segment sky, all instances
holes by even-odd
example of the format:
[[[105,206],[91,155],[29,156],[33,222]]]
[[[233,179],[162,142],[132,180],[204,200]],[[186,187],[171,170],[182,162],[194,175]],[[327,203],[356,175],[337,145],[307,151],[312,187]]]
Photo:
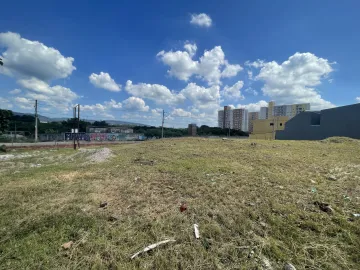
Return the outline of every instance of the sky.
[[[157,126],[161,125],[162,111],[166,113],[165,127],[184,127],[191,123],[217,126],[217,110],[226,105],[256,111],[272,100],[277,104],[310,103],[313,111],[360,102],[360,89],[358,65],[360,61],[360,37],[358,33],[360,1],[289,1],[285,0],[271,1],[217,1],[213,0],[151,1],[13,1],[2,2],[0,21],[0,57],[5,65],[0,66],[0,108],[21,112],[34,112],[34,104],[37,99],[39,114],[51,117],[71,117],[73,107],[79,103],[81,107],[81,118],[99,120],[118,120],[142,123]]]

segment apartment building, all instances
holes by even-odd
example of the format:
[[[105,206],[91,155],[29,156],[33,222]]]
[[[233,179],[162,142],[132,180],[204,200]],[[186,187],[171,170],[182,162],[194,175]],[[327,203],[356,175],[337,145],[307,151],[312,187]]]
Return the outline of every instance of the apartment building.
[[[197,125],[194,123],[190,124],[188,126],[188,135],[191,136],[196,136],[197,134]]]
[[[252,133],[253,132],[254,120],[258,120],[259,118],[259,112],[249,112],[248,115],[249,116],[248,119],[249,119],[248,122],[248,129],[249,133]]]
[[[233,115],[232,108],[229,106],[224,106],[224,109],[218,111],[218,127],[223,128],[233,128]]]
[[[248,110],[244,109],[233,109],[232,111],[233,117],[232,115],[233,121],[233,129],[247,132],[248,130]]]
[[[260,112],[259,119],[270,119],[277,116],[286,116],[290,119],[292,118],[301,112],[310,110],[310,103],[299,104],[285,105],[278,105],[276,106],[274,102],[270,101],[268,107],[262,107],[260,108]]]

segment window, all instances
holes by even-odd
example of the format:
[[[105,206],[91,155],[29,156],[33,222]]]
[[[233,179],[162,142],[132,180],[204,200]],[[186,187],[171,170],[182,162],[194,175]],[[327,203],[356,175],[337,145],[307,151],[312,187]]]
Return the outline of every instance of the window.
[[[274,126],[274,123],[270,123],[270,126]]]
[[[280,123],[280,126],[283,126],[283,123]]]

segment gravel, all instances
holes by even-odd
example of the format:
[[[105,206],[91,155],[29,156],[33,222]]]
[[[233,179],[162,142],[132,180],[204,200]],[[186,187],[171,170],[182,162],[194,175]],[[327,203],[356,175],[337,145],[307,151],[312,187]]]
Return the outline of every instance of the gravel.
[[[2,161],[14,159],[21,158],[32,157],[32,155],[24,154],[17,155],[9,154],[3,154],[5,155],[0,155],[0,161]]]

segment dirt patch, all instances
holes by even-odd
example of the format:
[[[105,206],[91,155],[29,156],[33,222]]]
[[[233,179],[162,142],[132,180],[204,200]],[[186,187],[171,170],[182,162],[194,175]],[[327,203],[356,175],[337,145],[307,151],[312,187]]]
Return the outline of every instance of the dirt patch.
[[[109,148],[102,148],[100,149],[81,149],[82,152],[89,152],[92,154],[86,158],[88,161],[97,163],[106,161],[108,159],[114,156],[112,152]]]
[[[354,142],[360,142],[359,140],[354,139],[346,137],[332,137],[322,140],[321,141],[321,142],[332,143],[337,143]]]

